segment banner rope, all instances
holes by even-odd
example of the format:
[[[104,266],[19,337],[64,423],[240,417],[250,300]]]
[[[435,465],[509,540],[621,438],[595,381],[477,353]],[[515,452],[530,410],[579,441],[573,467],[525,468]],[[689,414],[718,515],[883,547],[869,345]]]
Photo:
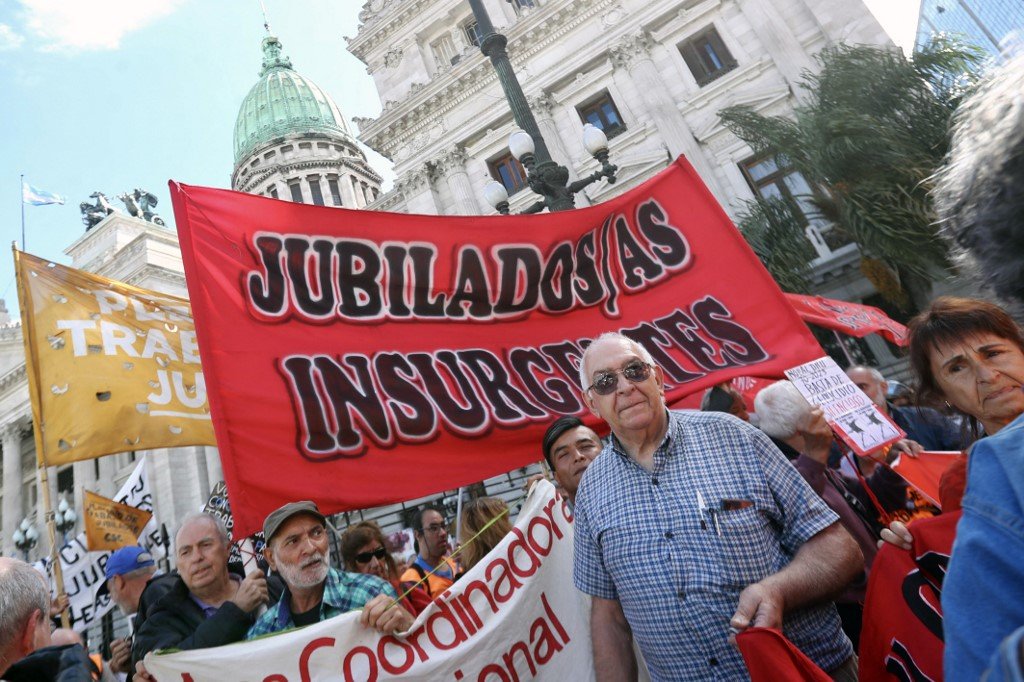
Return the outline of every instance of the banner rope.
[[[509,514],[512,506],[518,505],[526,499],[528,492],[519,498],[511,505],[506,509],[491,519],[476,533],[468,540],[462,543],[453,553],[448,556],[449,559],[454,559],[467,547],[501,518]],[[444,561],[429,572],[421,579],[389,603],[385,610],[387,610],[398,604],[410,594],[424,583],[441,568],[448,564]]]

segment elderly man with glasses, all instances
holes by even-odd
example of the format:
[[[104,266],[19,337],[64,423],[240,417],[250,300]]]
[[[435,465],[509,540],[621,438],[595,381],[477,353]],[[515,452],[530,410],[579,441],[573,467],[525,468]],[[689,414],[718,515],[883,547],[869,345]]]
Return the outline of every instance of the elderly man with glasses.
[[[664,401],[664,374],[643,346],[619,334],[604,334],[585,350],[579,376],[588,408],[609,423],[612,434],[602,453],[586,468],[575,503],[575,586],[592,596],[591,624],[597,680],[634,680],[637,665],[630,646],[631,633],[638,643],[654,680],[747,679],[748,673],[740,653],[730,642],[730,633],[752,626],[781,628],[789,640],[836,680],[856,680],[856,656],[831,602],[864,566],[861,551],[830,510],[762,432],[729,414],[710,412],[669,412]]]
[[[417,554],[415,561],[401,576],[403,590],[407,590],[425,580],[421,586],[427,591],[431,598],[436,598],[452,585],[457,577],[457,566],[447,555],[449,551],[447,526],[442,512],[437,507],[425,506],[418,511],[414,519],[414,532]]]

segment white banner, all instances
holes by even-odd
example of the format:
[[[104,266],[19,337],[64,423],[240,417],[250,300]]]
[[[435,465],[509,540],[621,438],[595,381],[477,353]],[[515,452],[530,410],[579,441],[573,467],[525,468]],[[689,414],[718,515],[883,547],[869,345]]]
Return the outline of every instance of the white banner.
[[[104,569],[111,552],[88,552],[85,532],[70,540],[60,551],[65,588],[70,600],[70,615],[73,629],[81,631],[115,607],[108,593],[96,598],[96,591],[105,578]],[[145,471],[145,457],[143,457],[131,475],[113,499],[118,502],[152,512],[153,502]],[[140,544],[148,549],[156,559],[166,556],[166,549],[163,545],[157,520],[154,514],[140,536]]]
[[[146,656],[145,666],[161,682],[189,682],[214,681],[280,682],[357,680],[361,682],[392,679],[489,681],[541,679],[582,681],[594,679],[588,616],[588,599],[572,584],[573,534],[571,511],[549,482],[541,481],[534,486],[511,534],[438,600],[423,612],[404,636],[383,636],[358,624],[359,612],[352,612],[308,627],[226,647]]]

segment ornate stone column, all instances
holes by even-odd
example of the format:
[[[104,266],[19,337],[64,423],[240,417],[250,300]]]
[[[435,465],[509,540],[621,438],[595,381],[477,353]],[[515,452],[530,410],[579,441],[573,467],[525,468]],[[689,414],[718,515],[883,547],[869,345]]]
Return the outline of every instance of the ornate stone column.
[[[688,125],[670,96],[658,70],[651,57],[650,50],[655,44],[648,31],[640,31],[624,38],[611,49],[610,56],[615,69],[627,73],[642,104],[642,110],[650,116],[654,125],[673,157],[683,153],[707,185],[713,188],[716,183],[713,169]]]
[[[395,182],[395,187],[405,199],[407,212],[430,215],[438,215],[442,214],[433,186],[434,167],[424,164],[407,172]]]
[[[476,198],[474,190],[468,176],[465,165],[468,158],[464,148],[460,146],[452,146],[444,151],[436,161],[434,165],[445,179],[454,202],[451,213],[462,215],[479,215],[481,210]]]
[[[2,439],[3,461],[2,477],[3,483],[2,528],[3,537],[2,554],[6,556],[17,556],[17,551],[14,545],[13,536],[22,518],[22,478],[23,480],[21,443],[22,437],[22,426],[19,420],[5,425],[0,433]]]
[[[748,20],[764,50],[766,51],[789,86],[792,93],[799,98],[805,92],[797,86],[805,69],[812,69],[814,65],[811,59],[802,48],[797,37],[781,18],[773,3],[762,0],[736,0],[737,5]]]
[[[544,138],[551,156],[553,160],[567,168],[569,172],[569,183],[579,179],[579,175],[576,171],[575,166],[581,159],[574,159],[565,144],[554,117],[556,104],[552,96],[545,91],[535,95],[528,95],[527,100],[534,115],[540,131]],[[581,207],[591,205],[585,189],[575,196],[576,207]],[[579,132],[578,139],[582,142],[582,122],[577,122],[577,127]]]

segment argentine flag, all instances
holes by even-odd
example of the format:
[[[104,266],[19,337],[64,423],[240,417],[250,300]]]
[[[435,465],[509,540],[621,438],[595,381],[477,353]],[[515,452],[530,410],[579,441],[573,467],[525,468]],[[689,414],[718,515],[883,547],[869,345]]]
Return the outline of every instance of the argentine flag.
[[[23,203],[36,206],[54,204],[65,204],[65,198],[57,194],[36,188],[22,181],[22,189]]]

